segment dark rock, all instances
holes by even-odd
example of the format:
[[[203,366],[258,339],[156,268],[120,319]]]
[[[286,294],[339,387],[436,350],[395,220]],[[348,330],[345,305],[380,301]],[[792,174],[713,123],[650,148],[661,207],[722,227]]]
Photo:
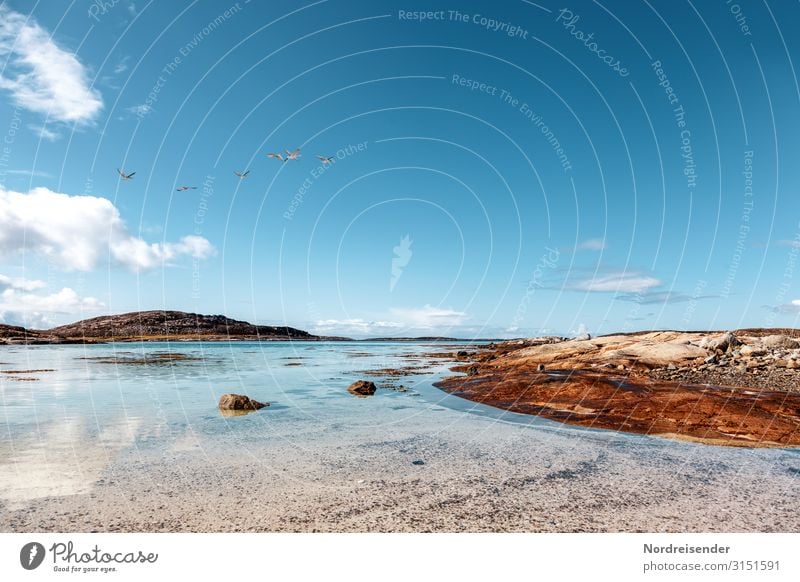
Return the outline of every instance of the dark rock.
[[[269,403],[263,403],[250,399],[248,396],[236,394],[225,394],[220,397],[219,408],[223,410],[257,410],[269,406]]]
[[[359,396],[370,396],[374,394],[376,390],[375,384],[370,381],[360,380],[351,384],[347,389],[349,393]]]
[[[478,374],[478,367],[473,365],[468,368],[466,372],[467,376],[474,376]]]
[[[418,460],[420,459],[412,461],[412,465],[418,465],[416,466],[425,465],[425,462],[422,460]]]

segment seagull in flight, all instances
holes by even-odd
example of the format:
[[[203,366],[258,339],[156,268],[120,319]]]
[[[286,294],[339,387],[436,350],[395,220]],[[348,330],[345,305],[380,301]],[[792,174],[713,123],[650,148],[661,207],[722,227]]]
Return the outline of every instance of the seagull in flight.
[[[316,157],[321,161],[323,165],[327,165],[333,163],[335,159],[333,157],[329,157],[317,155]]]
[[[128,174],[127,174],[120,169],[118,167],[117,171],[123,180],[128,181],[132,179],[136,172],[132,172]]]
[[[293,151],[285,150],[286,154],[286,160],[297,160],[300,156],[300,148],[298,148]]]
[[[277,153],[271,152],[266,154],[268,158],[272,158],[277,159],[282,162],[288,161],[286,160],[289,158],[285,158],[281,153]]]
[[[190,186],[181,186],[177,188],[178,193],[179,192],[182,192],[190,190],[196,190],[197,188],[198,187]]]
[[[243,179],[247,177],[249,175],[250,171],[251,170],[246,170],[248,171],[242,172],[234,171],[234,173],[239,179]]]

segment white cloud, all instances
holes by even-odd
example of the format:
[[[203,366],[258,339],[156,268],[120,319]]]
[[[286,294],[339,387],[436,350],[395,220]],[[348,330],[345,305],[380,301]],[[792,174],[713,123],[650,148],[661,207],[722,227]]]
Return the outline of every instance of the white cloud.
[[[135,105],[127,108],[127,111],[141,118],[144,117],[152,111],[151,105],[143,104]]]
[[[61,138],[61,134],[58,133],[49,129],[44,125],[29,124],[28,127],[30,129],[42,139],[48,141],[53,142]]]
[[[573,249],[575,251],[602,251],[607,248],[605,240],[601,238],[594,238],[592,239],[588,239],[577,244]]]
[[[633,272],[620,272],[601,275],[572,282],[569,286],[570,289],[579,291],[594,292],[639,293],[643,293],[662,285],[662,281],[656,278],[639,273]]]
[[[58,261],[60,266],[67,270],[88,271],[107,260],[135,271],[146,270],[165,265],[182,256],[204,259],[215,254],[215,249],[207,239],[197,236],[187,236],[174,243],[149,243],[130,234],[118,210],[110,200],[92,196],[70,195],[54,192],[46,188],[36,188],[27,193],[8,191],[0,188],[0,254],[29,253],[42,255]]]
[[[29,17],[9,9],[4,2],[0,7],[0,56],[6,63],[4,72],[0,76],[0,88],[9,92],[17,105],[34,112],[45,114],[58,121],[84,123],[91,121],[101,111],[103,104],[99,92],[89,86],[87,70],[74,54],[60,47],[53,39],[50,33]]]
[[[7,289],[0,293],[0,311],[25,312],[73,313],[85,310],[94,310],[104,305],[93,297],[80,297],[77,292],[70,288],[64,287],[60,291],[45,295],[23,292],[13,289]]]
[[[778,313],[790,315],[800,315],[800,299],[796,299],[791,301],[788,303],[780,305],[774,308],[774,311]]]
[[[392,309],[391,314],[410,327],[424,329],[429,329],[445,327],[450,327],[462,324],[467,317],[466,313],[449,309],[444,309],[427,305],[421,308],[399,309]]]
[[[351,318],[349,319],[335,319],[319,320],[315,322],[312,329],[313,333],[321,335],[336,335],[340,334],[349,335],[380,335],[383,333],[392,333],[405,327],[400,323],[388,321],[370,321],[358,318]]]
[[[45,281],[27,279],[25,278],[12,278],[4,275],[0,275],[0,292],[11,289],[12,290],[32,291],[46,287]]]
[[[585,323],[579,323],[579,324],[577,328],[578,329],[570,330],[570,334],[574,336],[582,336],[588,334],[589,334],[589,330]]]
[[[19,176],[24,176],[30,178],[34,177],[47,178],[51,178],[52,176],[46,172],[33,170],[18,170],[6,170],[6,174],[10,175]]]
[[[113,72],[118,75],[128,70],[128,62],[131,56],[124,56],[118,63],[115,67]]]
[[[113,257],[121,264],[135,271],[151,269],[162,265],[184,255],[202,259],[212,256],[215,252],[214,248],[208,240],[202,237],[192,235],[184,237],[177,243],[148,243],[141,239],[126,234],[111,243],[110,250]]]
[[[430,335],[435,331],[437,335],[441,332],[449,333],[456,331],[460,333],[466,331],[460,327],[457,331],[453,329],[469,318],[464,312],[434,307],[426,305],[421,308],[390,309],[390,317],[378,320],[367,320],[358,318],[318,320],[313,324],[311,332],[322,335],[374,336],[403,336]]]
[[[53,322],[50,316],[57,314],[72,314],[98,310],[103,307],[103,303],[92,297],[81,297],[73,289],[65,287],[58,292],[47,294],[32,293],[47,286],[43,281],[20,278],[11,278],[0,274],[0,322],[32,328],[40,328],[50,327]]]

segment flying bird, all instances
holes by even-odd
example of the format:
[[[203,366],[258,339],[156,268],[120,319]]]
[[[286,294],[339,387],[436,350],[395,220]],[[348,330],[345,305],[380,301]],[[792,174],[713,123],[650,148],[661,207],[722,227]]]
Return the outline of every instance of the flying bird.
[[[297,160],[300,156],[300,148],[298,148],[293,151],[285,150],[286,154],[286,160]]]
[[[336,160],[332,157],[329,157],[317,155],[316,157],[323,163],[323,165],[331,164]]]
[[[136,172],[132,172],[128,174],[124,173],[121,169],[118,168],[117,171],[123,180],[127,181],[132,179]]]
[[[268,156],[266,157],[277,159],[282,162],[285,162],[287,159],[280,153],[275,153],[271,152],[266,154]]]
[[[190,190],[194,190],[198,188],[197,187],[191,186],[181,186],[177,188],[177,191],[182,192]]]
[[[234,171],[234,173],[239,179],[243,179],[245,178],[249,175],[250,171],[250,170],[244,171],[246,172],[241,173],[237,171]]]

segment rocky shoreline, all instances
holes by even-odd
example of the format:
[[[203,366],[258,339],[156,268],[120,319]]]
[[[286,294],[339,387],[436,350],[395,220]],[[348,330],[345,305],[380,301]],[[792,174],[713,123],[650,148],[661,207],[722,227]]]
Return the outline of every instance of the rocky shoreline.
[[[742,330],[735,332],[654,332],[570,339],[550,337],[502,342],[455,354],[464,363],[451,369],[466,374],[447,378],[435,385],[447,392],[498,408],[535,415],[569,424],[731,446],[760,447],[800,447],[800,341],[797,330]]]

